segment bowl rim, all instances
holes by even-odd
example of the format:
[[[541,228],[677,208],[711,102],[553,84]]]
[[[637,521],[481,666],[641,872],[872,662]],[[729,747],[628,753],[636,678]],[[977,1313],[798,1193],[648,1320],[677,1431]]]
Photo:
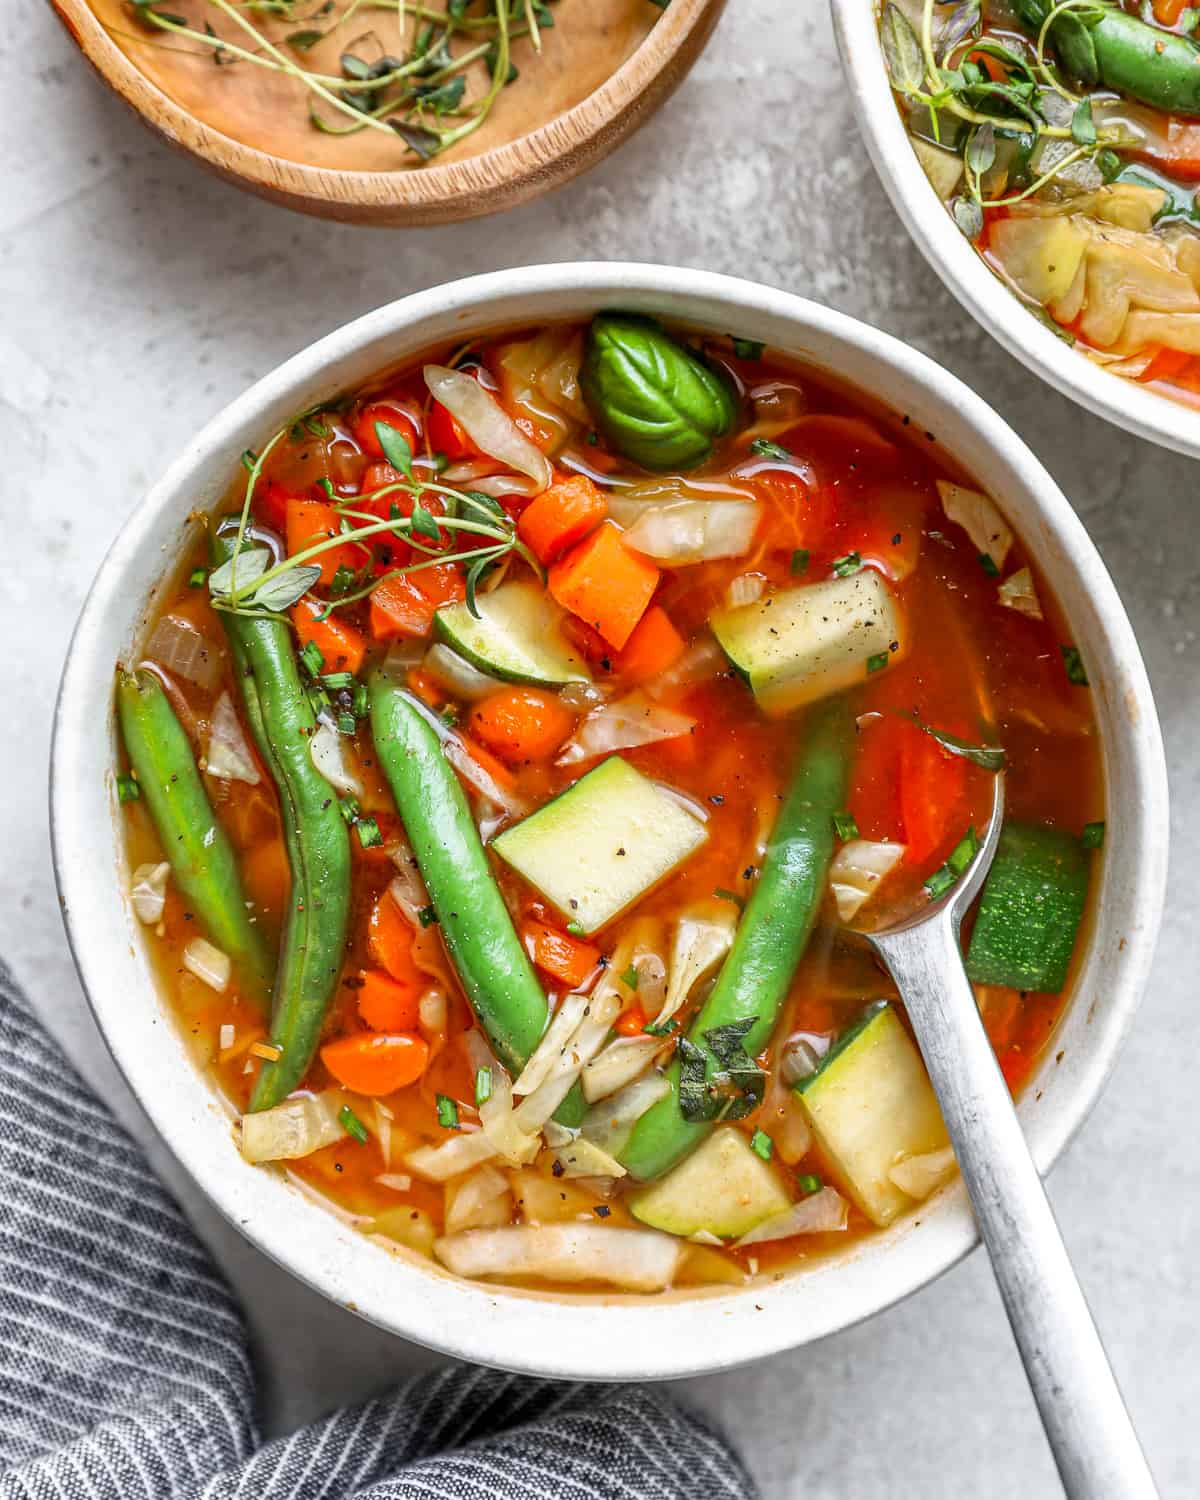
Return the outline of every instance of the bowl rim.
[[[878,33],[877,0],[830,0],[835,36],[858,127],[883,188],[918,249],[962,307],[1014,357],[1065,396],[1126,431],[1185,456],[1200,457],[1200,412],[1162,396],[1133,381],[1109,374],[1041,323],[989,267],[955,226],[916,158],[894,100]],[[1013,308],[1026,315],[1013,318]]]
[[[649,117],[696,61],[728,0],[673,0],[628,58],[593,92],[529,132],[475,155],[416,169],[389,171],[322,167],[280,156],[235,139],[186,109],[145,74],[107,32],[87,0],[49,0],[65,29],[93,68],[156,134],[238,185],[302,211],[337,218],[398,225],[429,225],[488,215],[525,202],[592,165]],[[679,58],[678,77],[671,69]]]
[[[870,326],[788,293],[710,272],[621,263],[567,263],[494,272],[416,293],[359,318],[296,354],[229,404],[198,433],[130,515],[98,570],[69,646],[56,706],[51,756],[50,815],[54,869],[69,942],[90,1007],[120,1071],[168,1147],[221,1213],[262,1251],[305,1283],[391,1332],[465,1360],[546,1376],[605,1380],[682,1377],[728,1368],[838,1332],[904,1298],[956,1264],[978,1241],[960,1183],[853,1251],[778,1280],[725,1291],[639,1297],[522,1292],[454,1278],[430,1263],[383,1250],[332,1213],[317,1208],[279,1173],[261,1174],[240,1161],[225,1112],[163,1009],[117,881],[94,879],[96,870],[121,864],[111,783],[111,740],[97,726],[110,721],[115,619],[142,615],[146,593],[136,575],[160,579],[167,518],[176,525],[192,507],[203,465],[227,462],[267,426],[269,412],[302,409],[315,389],[333,390],[339,361],[369,357],[383,367],[382,347],[429,344],[431,326],[482,329],[514,321],[514,305],[531,320],[618,304],[761,337],[782,326],[780,346],[805,359],[824,347],[918,390],[913,419],[962,425],[1033,508],[1042,531],[1078,578],[1094,656],[1112,671],[1096,683],[1130,770],[1109,845],[1120,846],[1134,873],[1118,932],[1093,934],[1086,961],[1105,976],[1104,1000],[1090,1002],[1083,1046],[1061,1071],[1062,1097],[1043,1107],[1026,1093],[1021,1109],[1039,1170],[1046,1171],[1083,1123],[1113,1065],[1147,979],[1162,910],[1166,878],[1167,784],[1160,731],[1145,670],[1120,600],[1078,516],[1030,450],[982,400],[933,360]],[[1104,859],[1101,895],[1109,888],[1111,860]],[[1044,1054],[1037,1081],[1056,1072]]]

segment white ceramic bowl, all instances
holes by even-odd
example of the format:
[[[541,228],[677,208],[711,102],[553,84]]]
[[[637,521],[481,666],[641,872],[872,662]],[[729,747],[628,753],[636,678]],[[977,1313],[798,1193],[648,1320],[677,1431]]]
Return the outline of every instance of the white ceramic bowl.
[[[243,452],[295,413],[441,340],[460,340],[505,324],[527,325],[617,307],[650,311],[765,342],[849,381],[909,415],[997,497],[1038,558],[1066,611],[1092,676],[1109,792],[1108,831],[1094,927],[1075,994],[1055,1043],[1022,1100],[1021,1114],[1039,1167],[1046,1171],[1082,1122],[1103,1084],[1134,1015],[1158,928],[1166,870],[1167,790],[1159,729],[1143,663],[1119,598],[1082,525],[1053,481],[1011,430],[973,393],[932,361],[872,328],[791,295],[720,275],[642,265],[566,264],[492,273],[418,294],[372,312],[294,357],[237,399],[199,434],[139,505],[102,564],[68,653],[54,728],[51,811],[56,873],[71,946],[95,1015],[128,1082],[173,1152],[223,1213],[269,1256],[311,1286],[387,1329],[467,1360],[553,1376],[607,1379],[682,1376],[723,1368],[833,1333],[887,1306],[931,1280],[969,1251],[977,1236],[960,1186],[952,1188],[911,1217],[824,1265],[761,1285],[648,1298],[541,1295],[457,1280],[427,1263],[388,1253],[273,1173],[245,1165],[234,1146],[228,1115],[207,1080],[194,1067],[156,991],[144,945],[124,893],[124,862],[112,773],[115,743],[111,696],[114,663],[137,642],[191,510],[214,506]]]
[[[892,93],[877,27],[877,0],[830,0],[836,37],[859,128],[878,175],[895,208],[921,252],[962,306],[1018,360],[1069,398],[1137,436],[1192,457],[1200,457],[1200,412],[1158,395],[1145,386],[1106,372],[1028,313],[957,228],[929,182],[914,153]]]

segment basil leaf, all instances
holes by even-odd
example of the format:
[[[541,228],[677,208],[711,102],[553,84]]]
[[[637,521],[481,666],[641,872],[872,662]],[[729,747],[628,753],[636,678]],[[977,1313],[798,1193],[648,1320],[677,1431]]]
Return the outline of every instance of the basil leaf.
[[[734,395],[723,377],[690,349],[673,339],[655,319],[633,315],[599,314],[591,323],[580,378],[581,391],[594,423],[617,453],[653,471],[695,468],[711,456],[716,440],[731,430],[737,413]]]
[[[693,1123],[713,1119],[716,1113],[716,1101],[710,1097],[707,1081],[707,1060],[703,1051],[685,1037],[681,1037],[678,1042],[678,1055],[680,1067],[679,1090],[679,1103],[684,1119]]]
[[[881,25],[881,42],[893,86],[903,93],[916,93],[923,89],[925,78],[925,63],[920,42],[912,25],[893,0],[889,0],[883,14]]]
[[[1071,124],[1071,135],[1074,142],[1079,145],[1089,145],[1097,143],[1097,132],[1093,117],[1090,97],[1080,101],[1073,114]]]
[[[304,563],[291,568],[270,579],[256,590],[250,602],[255,606],[275,612],[281,612],[299,601],[321,577],[321,567]]]
[[[965,154],[966,162],[976,176],[982,175],[993,165],[996,155],[995,133],[993,125],[989,122],[973,131],[968,141]]]

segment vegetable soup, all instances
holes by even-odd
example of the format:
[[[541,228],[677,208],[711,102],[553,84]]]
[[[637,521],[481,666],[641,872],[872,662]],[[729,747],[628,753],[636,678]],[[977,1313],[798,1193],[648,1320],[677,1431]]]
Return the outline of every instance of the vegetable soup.
[[[171,1005],[230,1108],[245,1161],[289,1173],[383,1245],[403,1246],[463,1276],[553,1287],[635,1291],[746,1280],[837,1249],[912,1210],[955,1171],[935,1099],[891,983],[847,931],[948,891],[970,860],[1004,767],[1008,810],[1000,851],[968,927],[967,960],[986,1028],[1011,1088],[1022,1086],[1061,1013],[1103,826],[1099,750],[1085,666],[1036,567],[992,500],[949,464],[933,435],[753,343],[614,313],[443,349],[304,413],[246,455],[217,514],[194,518],[175,582],[116,686],[132,900]]]
[[[1180,0],[1070,0],[1057,5],[1048,0],[887,0],[880,10],[882,40],[894,88],[918,159],[961,230],[995,271],[1034,312],[1096,364],[1191,406],[1200,406],[1200,216],[1194,190],[1200,178],[1200,44],[1193,35],[1200,12]]]

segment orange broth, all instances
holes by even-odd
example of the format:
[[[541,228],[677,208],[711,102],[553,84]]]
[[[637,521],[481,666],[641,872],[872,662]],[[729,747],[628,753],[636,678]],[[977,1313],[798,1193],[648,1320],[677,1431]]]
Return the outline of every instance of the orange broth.
[[[665,569],[654,597],[684,640],[695,644],[735,576],[758,573],[770,590],[827,578],[836,559],[855,553],[885,574],[912,569],[891,585],[909,625],[909,649],[854,690],[857,730],[847,807],[864,839],[904,842],[911,850],[887,884],[889,900],[916,895],[970,826],[982,827],[990,804],[990,774],[948,754],[896,711],[905,711],[978,743],[983,723],[1007,753],[1009,815],[1077,833],[1104,814],[1098,739],[1088,692],[1068,680],[1060,647],[1071,638],[1033,559],[1017,539],[1002,571],[1031,567],[1046,619],[1033,619],[998,602],[998,580],[964,532],[944,516],[935,480],[962,480],[931,435],[779,357],[737,358],[727,342],[694,337],[737,387],[742,415],[705,470],[706,477],[730,475],[764,502],[764,517],[748,555]],[[638,771],[683,793],[707,812],[708,842],[666,881],[586,942],[610,956],[631,920],[659,917],[666,928],[687,903],[714,895],[740,905],[753,892],[764,845],[807,715],[767,719],[736,672],[724,668],[663,694],[661,703],[695,719],[691,733],[621,752]],[[418,1027],[431,1049],[422,1079],[378,1101],[390,1112],[388,1151],[371,1099],[353,1105],[370,1135],[365,1144],[349,1136],[285,1166],[297,1179],[363,1228],[425,1252],[443,1224],[443,1187],[405,1169],[405,1151],[446,1140],[436,1096],[455,1100],[460,1129],[475,1129],[474,1075],[459,1040],[474,1020],[434,924],[415,935],[422,965],[448,996],[445,1028]],[[433,424],[418,361],[325,408],[274,447],[256,489],[253,519],[279,529],[287,498],[351,497],[379,482],[378,458],[363,451],[365,403],[385,397],[410,414],[427,449]],[[245,1110],[260,1061],[248,1048],[268,1036],[268,1020],[232,985],[220,995],[183,968],[181,954],[197,928],[173,884],[150,946],[164,992],[196,1054],[234,1111]],[[364,782],[363,809],[377,820],[383,844],[365,850],[353,834],[353,911],[342,974],[323,1029],[323,1042],[365,1029],[358,1008],[361,972],[380,969],[369,923],[397,870],[391,856],[403,829],[362,718],[354,736]],[[759,1060],[774,1071],[783,1039],[798,1031],[835,1038],[873,998],[895,994],[890,983],[864,955],[839,942],[830,899],[794,978],[773,1042]],[[274,787],[205,777],[210,798],[239,855],[248,898],[272,945],[278,942],[288,891],[287,859]],[[989,988],[980,997],[984,1020],[1010,1088],[1021,1087],[1050,1036],[1067,998]],[[853,1201],[846,1232],[800,1236],[739,1250],[694,1246],[676,1279],[683,1284],[742,1279],[745,1274],[789,1267],[875,1230]],[[201,755],[218,693],[239,693],[206,589],[183,582],[168,593],[163,612],[189,620],[222,654],[222,675],[211,692],[164,672],[176,709]],[[599,478],[633,470],[570,416],[539,423],[536,402],[521,404],[501,379],[497,396],[524,429],[552,454],[560,477],[582,462]],[[513,1174],[515,1215],[531,1175],[557,1188],[563,1217],[631,1226],[627,1182],[555,1179],[551,1150]],[[553,756],[501,765],[484,760],[523,804],[538,808],[597,762],[557,765]],[[532,919],[561,931],[565,920],[541,894],[492,854],[491,868],[517,927]],[[471,710],[416,665],[419,647],[408,683],[470,743]],[[142,802],[126,804],[129,867],[161,858],[159,841]],[[571,627],[599,683],[624,691],[619,655],[584,626]],[[786,462],[750,451],[747,440],[768,414],[795,413],[770,438],[793,456]],[[808,1176],[838,1182],[815,1144],[800,1161],[774,1163],[789,1183]],[[474,348],[493,387],[505,348],[532,335],[509,332]],[[371,606],[367,599],[337,612],[366,638],[370,660],[389,648],[371,640]],[[200,520],[178,577],[208,567],[206,525]],[[318,1053],[304,1083],[315,1093],[336,1083]],[[746,1132],[773,1129],[768,1101],[736,1125]],[[538,972],[553,1008],[570,986]],[[246,475],[238,474],[224,510],[241,505]],[[629,992],[624,1017],[637,1032],[637,995]],[[517,517],[529,501],[506,496],[504,505]]]

